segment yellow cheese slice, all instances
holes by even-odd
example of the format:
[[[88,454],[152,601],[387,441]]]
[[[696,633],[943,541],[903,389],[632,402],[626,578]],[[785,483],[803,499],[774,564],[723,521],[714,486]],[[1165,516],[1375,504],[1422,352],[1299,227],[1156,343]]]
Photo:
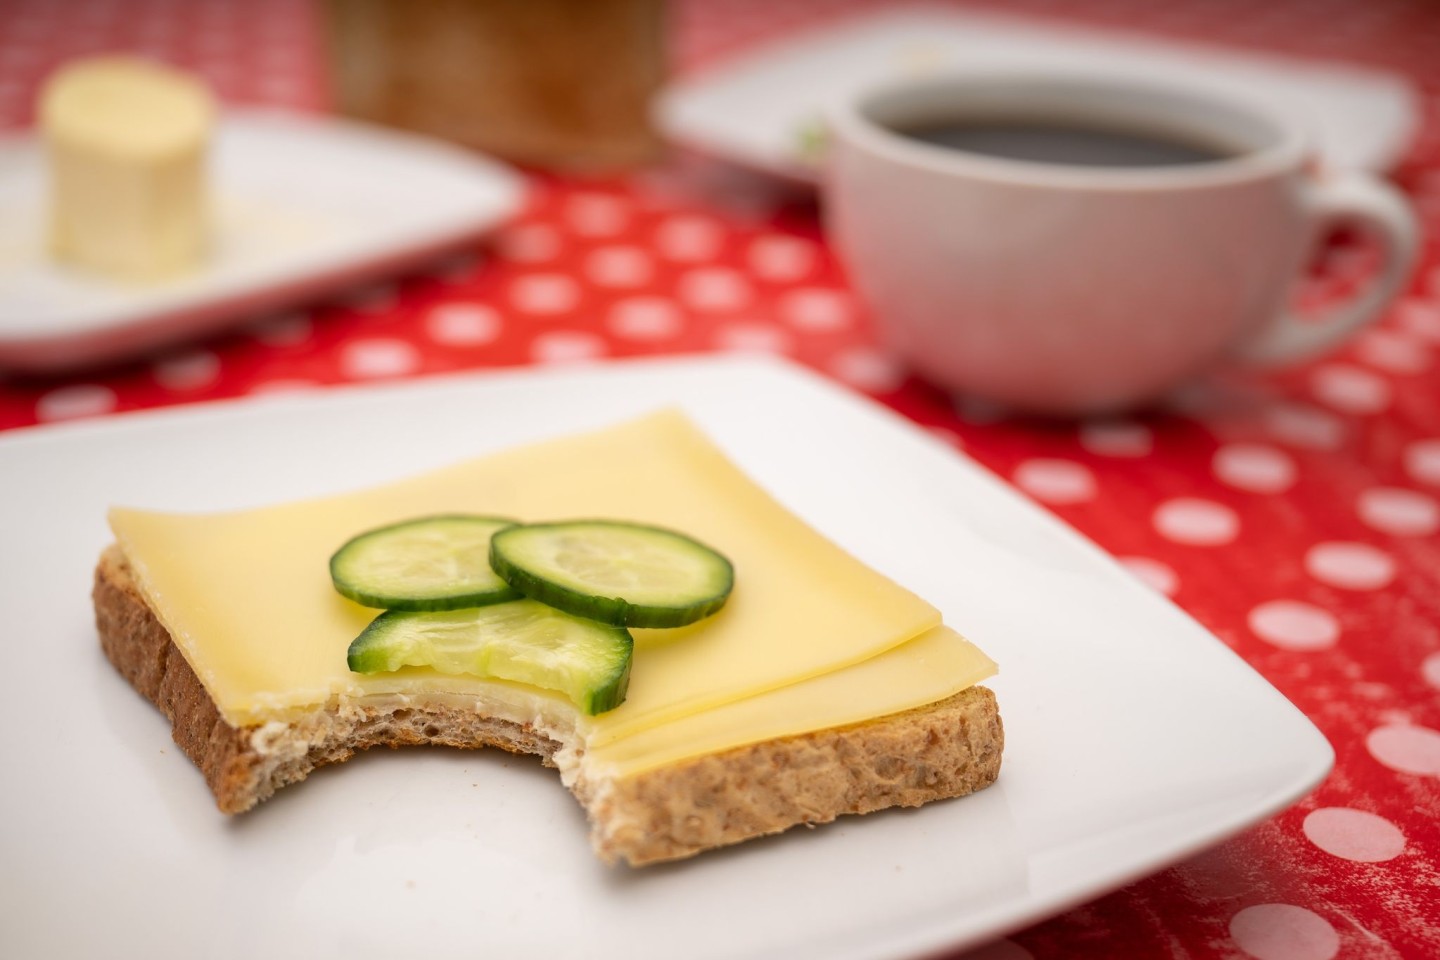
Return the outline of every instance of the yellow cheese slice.
[[[203,254],[207,235],[203,162],[213,115],[212,99],[202,85],[183,73],[131,57],[106,57],[82,61],[65,67],[47,82],[40,103],[40,122],[48,149],[51,186],[50,211],[51,244],[55,255],[78,266],[124,278],[151,279],[179,272],[196,264]]]
[[[583,760],[589,774],[622,778],[682,760],[782,737],[853,724],[939,701],[996,674],[996,665],[979,649],[943,625],[858,664],[653,727],[607,745],[588,749]]]
[[[519,448],[379,488],[327,498],[228,514],[178,515],[115,508],[109,519],[146,596],[229,723],[239,726],[286,718],[334,698],[421,690],[427,671],[396,677],[354,675],[346,669],[345,649],[375,613],[338,596],[328,580],[328,558],[338,546],[363,529],[429,513],[470,512],[537,520],[600,517],[651,523],[680,529],[722,551],[736,565],[737,585],[728,607],[712,618],[676,631],[638,631],[629,697],[618,709],[581,722],[587,743],[594,750],[659,725],[859,663],[939,626],[939,613],[921,599],[870,569],[803,524],[741,473],[681,413],[664,412],[606,430]]]

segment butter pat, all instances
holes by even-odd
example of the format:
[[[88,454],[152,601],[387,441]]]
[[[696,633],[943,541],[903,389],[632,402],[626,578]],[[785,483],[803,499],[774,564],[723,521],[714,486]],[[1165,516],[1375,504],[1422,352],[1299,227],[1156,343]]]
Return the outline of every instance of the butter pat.
[[[213,101],[204,87],[184,73],[134,58],[109,57],[78,62],[62,69],[47,82],[40,102],[40,121],[48,153],[51,184],[50,239],[53,255],[78,267],[124,279],[159,279],[195,267],[206,252],[207,226],[204,161],[214,114]]]

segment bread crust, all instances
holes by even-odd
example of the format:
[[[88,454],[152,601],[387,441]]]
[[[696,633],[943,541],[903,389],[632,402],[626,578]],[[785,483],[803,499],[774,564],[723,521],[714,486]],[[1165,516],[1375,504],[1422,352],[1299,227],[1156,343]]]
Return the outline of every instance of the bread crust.
[[[1004,734],[993,693],[977,685],[933,704],[852,725],[771,740],[681,762],[621,779],[587,778],[583,765],[567,764],[569,786],[587,812],[595,853],[608,864],[623,861],[635,866],[677,859],[799,825],[826,823],[843,814],[855,814],[961,796],[990,785],[999,775]],[[438,744],[464,748],[496,747],[515,753],[534,753],[549,767],[580,746],[559,742],[533,727],[442,704],[342,705],[318,708],[294,723],[277,722],[237,728],[228,724],[136,586],[123,553],[114,544],[104,551],[96,568],[93,597],[101,648],[120,674],[171,721],[173,739],[198,767],[223,813],[242,813],[320,766],[340,762],[369,747]]]

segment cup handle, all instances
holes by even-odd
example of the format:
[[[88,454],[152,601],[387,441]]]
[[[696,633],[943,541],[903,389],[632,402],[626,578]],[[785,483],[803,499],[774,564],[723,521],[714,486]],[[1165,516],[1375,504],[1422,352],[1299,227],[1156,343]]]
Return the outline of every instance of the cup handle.
[[[1344,340],[1351,332],[1376,318],[1408,280],[1417,252],[1418,225],[1407,203],[1398,191],[1366,173],[1343,173],[1320,184],[1307,184],[1305,201],[1313,216],[1312,243],[1324,237],[1337,224],[1353,225],[1378,238],[1382,245],[1382,267],[1380,275],[1357,298],[1329,309],[1317,317],[1303,318],[1287,308],[1238,349],[1239,359],[1262,366],[1293,363],[1321,354]]]

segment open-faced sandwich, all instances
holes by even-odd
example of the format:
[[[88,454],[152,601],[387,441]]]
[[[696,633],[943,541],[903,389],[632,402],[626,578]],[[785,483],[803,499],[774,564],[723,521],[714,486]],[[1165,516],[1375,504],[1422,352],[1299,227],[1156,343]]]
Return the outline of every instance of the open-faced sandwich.
[[[996,672],[989,658],[946,625],[933,607],[824,539],[751,482],[682,414],[667,411],[594,433],[534,444],[369,490],[233,513],[185,516],[116,508],[109,517],[116,541],[99,559],[94,594],[101,644],[117,670],[171,719],[175,740],[200,769],[224,813],[243,812],[313,770],[375,745],[439,744],[534,753],[558,771],[588,813],[595,850],[605,862],[654,863],[836,817],[960,796],[989,785],[998,776],[1003,738],[994,696],[978,683]]]

